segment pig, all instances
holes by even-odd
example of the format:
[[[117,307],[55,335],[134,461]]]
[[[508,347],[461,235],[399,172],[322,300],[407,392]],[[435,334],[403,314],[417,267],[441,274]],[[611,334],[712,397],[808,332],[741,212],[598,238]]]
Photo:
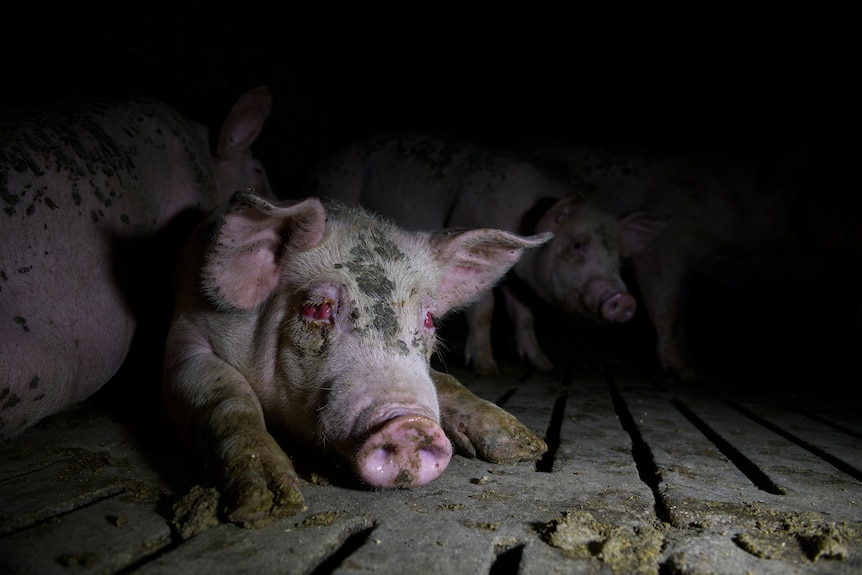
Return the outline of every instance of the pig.
[[[634,316],[638,305],[620,276],[621,259],[642,251],[660,232],[663,222],[645,212],[632,212],[616,218],[596,208],[568,184],[515,155],[447,137],[418,133],[383,133],[355,143],[318,163],[309,173],[304,192],[364,206],[409,228],[428,230],[446,226],[493,227],[523,234],[553,232],[554,238],[540,248],[525,253],[499,288],[515,326],[516,348],[521,359],[541,370],[553,369],[553,364],[539,345],[529,300],[533,295],[570,314],[601,322],[626,322]],[[482,375],[499,371],[492,347],[491,332],[495,292],[489,291],[465,312],[468,329],[464,352],[465,363]]]
[[[49,415],[91,396],[115,375],[127,357],[137,326],[154,314],[163,317],[162,339],[171,314],[170,283],[172,264],[184,238],[207,213],[237,190],[251,185],[265,193],[270,189],[266,174],[250,150],[273,106],[269,90],[262,86],[241,96],[227,115],[213,156],[206,126],[189,120],[165,103],[149,98],[87,98],[28,110],[11,108],[0,122],[0,300],[0,438],[9,439]],[[164,284],[165,309],[154,309],[153,300]],[[157,366],[164,339],[146,342],[157,350]]]
[[[799,264],[809,250],[799,233],[791,200],[794,196],[791,167],[787,166],[770,169],[755,157],[736,154],[718,154],[597,146],[557,145],[533,145],[524,152],[531,160],[561,176],[576,189],[609,213],[621,214],[643,209],[664,219],[665,229],[646,250],[631,255],[629,262],[647,317],[656,337],[655,357],[661,369],[667,374],[685,381],[699,380],[702,376],[688,346],[687,311],[692,281],[697,273],[735,289],[744,284],[777,285],[777,278],[799,273],[802,268]]]
[[[465,455],[500,463],[538,459],[547,449],[545,442],[503,409],[474,395],[450,375],[432,370],[429,362],[435,347],[435,323],[451,309],[468,304],[497,282],[525,251],[547,242],[549,233],[525,237],[497,229],[447,229],[434,232],[408,231],[357,208],[312,198],[278,203],[247,191],[238,193],[193,233],[179,261],[175,310],[165,347],[164,412],[190,450],[197,454],[219,492],[221,518],[251,528],[295,513],[305,507],[297,472],[275,437],[321,449],[347,461],[363,484],[377,488],[399,488],[425,485],[444,472],[455,448]]]

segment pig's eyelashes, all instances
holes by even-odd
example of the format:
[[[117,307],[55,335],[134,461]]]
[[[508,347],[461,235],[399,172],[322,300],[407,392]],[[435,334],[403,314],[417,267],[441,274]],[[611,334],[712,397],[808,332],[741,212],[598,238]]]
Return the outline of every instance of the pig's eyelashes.
[[[320,303],[307,302],[302,305],[302,318],[307,321],[328,324],[332,323],[333,308],[331,303],[325,301]]]

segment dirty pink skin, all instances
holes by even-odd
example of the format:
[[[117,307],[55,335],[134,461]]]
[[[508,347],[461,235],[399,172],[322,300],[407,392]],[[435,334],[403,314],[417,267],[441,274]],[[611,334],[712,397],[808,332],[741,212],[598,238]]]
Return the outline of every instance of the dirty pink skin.
[[[554,367],[539,345],[535,332],[533,313],[514,288],[523,286],[549,303],[569,313],[604,322],[626,322],[636,313],[637,304],[620,277],[621,259],[641,251],[657,234],[663,223],[644,212],[632,212],[617,218],[597,209],[565,183],[556,179],[517,157],[462,142],[418,134],[382,134],[354,144],[320,163],[311,173],[306,192],[365,207],[393,219],[407,228],[430,230],[446,226],[493,227],[526,234],[553,232],[555,237],[544,247],[524,254],[500,289],[515,325],[516,346],[521,357],[541,370]],[[491,291],[467,311],[468,333],[464,358],[479,374],[498,371],[491,344],[491,322],[495,301]]]
[[[647,249],[632,255],[631,262],[635,280],[640,289],[642,304],[657,336],[656,354],[661,366],[666,372],[686,380],[698,379],[698,373],[686,348],[685,313],[690,281],[694,273],[704,273],[728,284],[742,282],[767,284],[770,276],[795,272],[800,266],[786,263],[808,249],[800,239],[788,199],[791,185],[784,170],[776,170],[766,178],[758,170],[762,167],[752,159],[736,157],[709,157],[690,154],[619,149],[547,146],[535,151],[534,160],[559,173],[579,191],[610,213],[622,214],[645,210],[666,219],[667,227]]]
[[[0,411],[0,437],[12,437],[43,418],[93,394],[115,374],[127,356],[140,318],[158,311],[147,308],[154,292],[170,275],[170,264],[180,248],[167,240],[183,234],[184,221],[196,212],[201,217],[236,190],[252,186],[264,192],[268,189],[266,175],[249,150],[271,109],[271,96],[264,87],[243,95],[229,113],[220,133],[216,153],[212,155],[206,127],[191,122],[163,103],[147,99],[113,102],[102,100],[7,114],[0,137]]]
[[[347,461],[366,485],[382,488],[421,486],[437,478],[449,464],[454,443],[460,452],[500,462],[539,458],[547,446],[507,412],[471,394],[453,378],[430,370],[429,360],[435,346],[435,321],[454,308],[473,302],[505,274],[527,248],[539,247],[549,235],[526,237],[495,229],[408,232],[358,209],[309,199],[281,205],[250,193],[239,193],[193,235],[181,259],[176,310],[166,345],[164,406],[180,435],[200,456],[222,495],[222,506],[226,520],[252,526],[297,512],[304,505],[296,472],[272,434],[330,451]]]

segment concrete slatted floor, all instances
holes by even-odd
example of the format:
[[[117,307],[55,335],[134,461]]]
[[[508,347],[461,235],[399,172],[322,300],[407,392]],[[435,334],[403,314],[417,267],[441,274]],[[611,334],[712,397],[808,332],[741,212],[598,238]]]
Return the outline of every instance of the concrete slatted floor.
[[[295,573],[299,574],[368,573],[546,574],[551,573],[862,573],[862,419],[847,401],[789,393],[735,393],[732,385],[695,385],[653,380],[636,371],[604,366],[590,371],[573,368],[546,373],[505,370],[498,376],[481,378],[460,370],[451,371],[478,394],[502,405],[550,443],[549,456],[535,464],[497,465],[456,455],[443,475],[427,487],[381,492],[360,488],[336,464],[303,452],[294,456],[304,484],[307,510],[253,531],[221,523],[182,541],[171,528],[172,504],[196,482],[193,463],[155,420],[116,413],[99,402],[90,402],[40,424],[0,450],[0,573]]]

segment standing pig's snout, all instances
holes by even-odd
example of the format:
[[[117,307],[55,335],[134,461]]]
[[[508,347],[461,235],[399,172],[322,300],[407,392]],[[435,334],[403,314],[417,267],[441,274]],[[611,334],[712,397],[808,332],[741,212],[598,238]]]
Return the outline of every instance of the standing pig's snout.
[[[611,322],[622,323],[628,321],[634,316],[637,306],[635,298],[629,293],[622,292],[614,294],[603,301],[601,305],[601,313],[603,318]]]
[[[433,420],[421,415],[404,415],[390,420],[369,436],[357,453],[355,465],[361,479],[371,486],[383,488],[392,488],[418,486],[426,484],[437,478],[445,470],[452,456],[452,446],[441,427]]]

